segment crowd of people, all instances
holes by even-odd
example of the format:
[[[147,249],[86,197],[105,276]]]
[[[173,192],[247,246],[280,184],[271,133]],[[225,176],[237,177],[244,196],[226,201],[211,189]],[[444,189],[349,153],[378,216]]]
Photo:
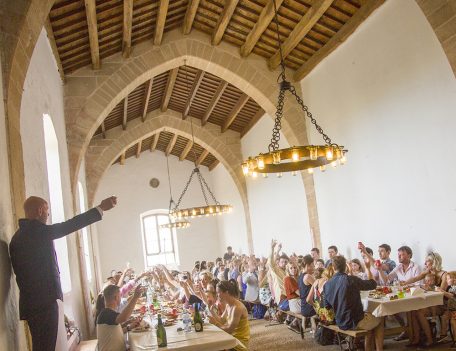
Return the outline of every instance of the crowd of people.
[[[164,299],[178,302],[190,306],[198,302],[205,309],[209,321],[237,338],[242,345],[239,350],[248,348],[250,335],[249,326],[249,314],[254,318],[274,318],[287,324],[290,329],[297,329],[299,321],[280,311],[290,311],[311,318],[312,322],[333,323],[343,330],[360,329],[371,331],[365,339],[365,350],[383,350],[384,334],[384,320],[364,311],[360,291],[376,289],[377,285],[420,286],[426,290],[444,292],[444,305],[413,311],[409,322],[413,327],[413,335],[402,334],[394,339],[399,340],[409,337],[411,347],[421,343],[426,347],[434,343],[431,327],[439,315],[441,320],[439,343],[448,340],[449,325],[456,331],[456,271],[443,271],[441,255],[434,252],[427,254],[422,270],[412,259],[413,252],[407,245],[397,249],[398,264],[391,257],[391,247],[385,243],[378,247],[378,258],[374,257],[374,252],[362,243],[358,243],[361,259],[348,260],[339,254],[336,245],[328,248],[328,260],[321,259],[319,248],[313,248],[308,255],[285,254],[280,243],[274,240],[267,258],[250,255],[236,255],[230,246],[224,256],[211,261],[196,261],[192,271],[171,271],[161,264],[134,278],[130,269],[115,272],[107,279],[97,305],[97,319],[98,331],[102,330],[104,324],[120,325],[117,332],[125,331],[138,321],[127,318],[131,312],[131,301],[126,299],[130,291],[134,291],[133,299],[141,293],[138,283],[141,279],[147,279],[161,292]],[[113,336],[104,337],[98,334],[101,351],[103,343],[112,344]],[[400,314],[394,316],[398,323],[405,325],[404,316]],[[271,306],[278,312],[271,316]],[[316,328],[317,323],[313,323],[311,328]],[[107,315],[106,308],[112,310]],[[424,335],[424,340],[420,340],[420,335]]]

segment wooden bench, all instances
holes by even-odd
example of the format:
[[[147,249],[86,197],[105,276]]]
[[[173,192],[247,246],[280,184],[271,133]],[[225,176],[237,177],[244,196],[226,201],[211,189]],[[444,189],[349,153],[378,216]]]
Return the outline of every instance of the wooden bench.
[[[315,323],[315,317],[305,317],[300,313],[296,313],[289,311],[285,311],[281,309],[278,309],[278,312],[279,311],[295,318],[299,319],[302,322],[298,324],[299,328],[299,333],[301,334],[301,338],[304,339],[304,334],[306,330],[306,322],[308,318],[311,320],[311,324],[314,323]]]
[[[344,349],[352,351],[356,349],[355,346],[355,341],[357,338],[366,336],[370,332],[367,330],[344,330],[340,329],[337,325],[329,325],[319,324],[322,326],[335,332],[339,346],[340,346],[341,350],[345,350]],[[340,334],[347,336],[345,339],[341,339]]]
[[[98,349],[98,340],[96,339],[92,340],[83,341],[77,345],[76,350],[77,351],[97,351]]]

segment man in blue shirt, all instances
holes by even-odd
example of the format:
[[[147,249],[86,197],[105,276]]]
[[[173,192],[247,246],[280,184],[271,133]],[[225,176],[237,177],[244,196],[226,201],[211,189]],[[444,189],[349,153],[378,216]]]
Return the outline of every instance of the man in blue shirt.
[[[375,335],[375,345],[377,351],[383,350],[383,344],[384,332],[382,319],[375,317],[369,313],[365,313],[361,302],[360,291],[375,289],[377,284],[372,278],[372,274],[370,270],[370,263],[366,264],[368,280],[363,280],[355,276],[350,276],[346,274],[346,259],[342,256],[335,256],[332,261],[336,273],[324,286],[324,303],[326,308],[332,308],[335,313],[335,320],[338,327],[343,330],[358,329],[373,331]],[[365,340],[365,350],[374,350],[373,345],[372,333],[368,333]]]

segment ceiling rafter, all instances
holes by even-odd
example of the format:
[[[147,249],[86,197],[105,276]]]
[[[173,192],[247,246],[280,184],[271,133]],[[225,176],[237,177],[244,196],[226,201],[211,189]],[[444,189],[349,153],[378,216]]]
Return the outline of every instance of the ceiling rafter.
[[[193,24],[197,11],[200,1],[201,0],[189,0],[184,20],[183,30],[183,34],[186,35],[190,33],[192,29]]]
[[[169,4],[169,0],[160,0],[155,28],[154,40],[154,44],[156,45],[160,45],[162,40],[167,15],[168,11]]]
[[[151,93],[151,89],[153,84],[153,79],[150,79],[146,84],[145,86],[144,93],[143,110],[141,118],[142,122],[146,121],[145,120],[149,104],[150,97]]]
[[[161,110],[162,112],[166,112],[168,108],[168,106],[173,90],[176,80],[179,69],[178,67],[175,68],[170,70],[169,73],[166,85],[163,96],[163,99],[161,105]]]
[[[132,29],[133,9],[133,0],[124,0],[123,5],[123,32],[122,53],[124,58],[128,58],[130,56],[131,50]]]
[[[193,144],[192,140],[189,139],[185,147],[179,157],[179,160],[182,161],[187,157],[193,145]]]
[[[128,95],[127,95],[124,100],[123,110],[122,125],[123,130],[125,130],[127,129],[128,113]]]
[[[171,153],[176,143],[178,135],[174,133],[166,149],[166,153],[165,151],[166,156],[169,156]]]
[[[201,123],[203,127],[207,122],[213,110],[217,104],[223,93],[228,85],[228,82],[222,80],[219,85],[204,115]]]
[[[208,167],[209,169],[209,171],[211,171],[221,162],[217,159],[216,158],[214,162],[213,160],[213,163]]]
[[[385,0],[366,0],[362,6],[343,26],[324,46],[313,55],[300,67],[296,70],[293,77],[295,81],[299,81],[305,77],[314,67],[333,51],[351,35],[358,27],[371,13],[385,2]]]
[[[105,140],[106,138],[106,132],[105,121],[102,121],[101,126],[102,135]]]
[[[153,140],[151,144],[150,151],[152,152],[156,150],[158,142],[159,136],[159,134],[155,134],[154,136],[153,134]]]
[[[218,19],[217,23],[214,29],[212,36],[212,45],[218,45],[221,41],[227,27],[229,23],[238,4],[239,0],[226,0],[225,3],[224,8],[221,14]]]
[[[204,75],[204,71],[202,70],[198,70],[194,81],[190,91],[189,94],[184,110],[182,114],[182,119],[186,119],[190,110],[191,105],[194,98],[203,79]]]
[[[240,112],[249,99],[248,95],[244,93],[240,98],[227,117],[221,129],[222,133],[226,132],[227,130],[231,125],[234,121],[239,112]]]
[[[136,154],[136,158],[139,158],[142,148],[142,140],[139,140],[138,144],[137,145]]]
[[[275,14],[274,3],[271,1],[269,1],[263,9],[257,21],[252,29],[248,34],[245,42],[240,49],[241,56],[244,57],[248,56],[256,45],[258,41],[273,19]],[[278,10],[284,0],[275,0],[276,6]]]
[[[99,47],[98,28],[97,23],[96,4],[96,0],[85,0],[85,6],[87,22],[89,38],[91,56],[92,66],[93,69],[100,69],[101,65],[100,58]]]
[[[270,59],[268,63],[270,68],[274,69],[280,64],[281,56],[285,59],[291,52],[303,39],[322,16],[331,5],[334,0],[318,0],[312,4],[312,5],[294,28],[288,37],[283,43],[281,53],[279,49]]]
[[[197,159],[195,163],[197,165],[195,166],[200,166],[205,159],[209,154],[209,151],[205,149],[203,151]]]
[[[48,37],[52,52],[54,56],[56,61],[59,74],[62,81],[65,82],[65,76],[61,60],[58,51],[51,22],[49,18],[50,17],[48,17],[45,23],[45,29]]]

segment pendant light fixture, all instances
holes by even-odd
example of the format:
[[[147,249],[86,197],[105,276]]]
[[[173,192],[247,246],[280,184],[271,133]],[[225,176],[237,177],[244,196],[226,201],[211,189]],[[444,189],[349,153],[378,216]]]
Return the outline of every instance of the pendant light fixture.
[[[194,149],[192,148],[193,157],[195,166],[175,206],[169,214],[174,218],[181,219],[190,217],[190,218],[228,213],[232,211],[232,206],[230,205],[220,204],[210,188],[196,163],[197,158]],[[205,205],[198,206],[187,208],[180,208],[181,202],[187,191],[189,186],[192,181],[195,175],[201,188],[201,191],[205,201]],[[186,86],[187,92],[187,97],[189,97],[190,93],[188,81],[188,72],[186,62],[184,60]],[[193,145],[195,145],[192,118],[189,118],[190,120],[192,140]],[[208,200],[208,194],[210,198]]]
[[[184,219],[177,219],[172,216],[172,211],[175,207],[175,203],[172,197],[171,183],[169,167],[169,159],[168,161],[169,156],[167,154],[166,158],[167,170],[168,177],[169,191],[170,196],[169,209],[168,215],[169,219],[169,222],[165,224],[160,225],[160,228],[164,228],[173,229],[173,228],[180,229],[184,229],[189,227],[191,223]]]
[[[261,153],[256,156],[250,157],[242,163],[242,170],[244,175],[256,178],[260,172],[266,178],[268,173],[276,173],[279,178],[282,177],[282,173],[291,172],[295,176],[298,171],[307,170],[311,175],[315,168],[319,167],[321,171],[325,171],[326,165],[330,164],[334,167],[345,164],[347,151],[344,147],[332,142],[330,138],[317,123],[316,119],[312,115],[303,101],[298,95],[295,88],[290,82],[286,80],[284,59],[283,57],[280,37],[278,19],[278,13],[275,0],[272,0],[274,5],[275,14],[274,16],[275,20],[280,57],[281,72],[279,76],[279,93],[275,116],[275,124],[272,132],[272,136],[267,153]],[[324,140],[325,145],[313,145],[295,146],[284,149],[279,149],[280,134],[285,100],[285,91],[289,91],[295,98],[304,113],[310,120]]]

